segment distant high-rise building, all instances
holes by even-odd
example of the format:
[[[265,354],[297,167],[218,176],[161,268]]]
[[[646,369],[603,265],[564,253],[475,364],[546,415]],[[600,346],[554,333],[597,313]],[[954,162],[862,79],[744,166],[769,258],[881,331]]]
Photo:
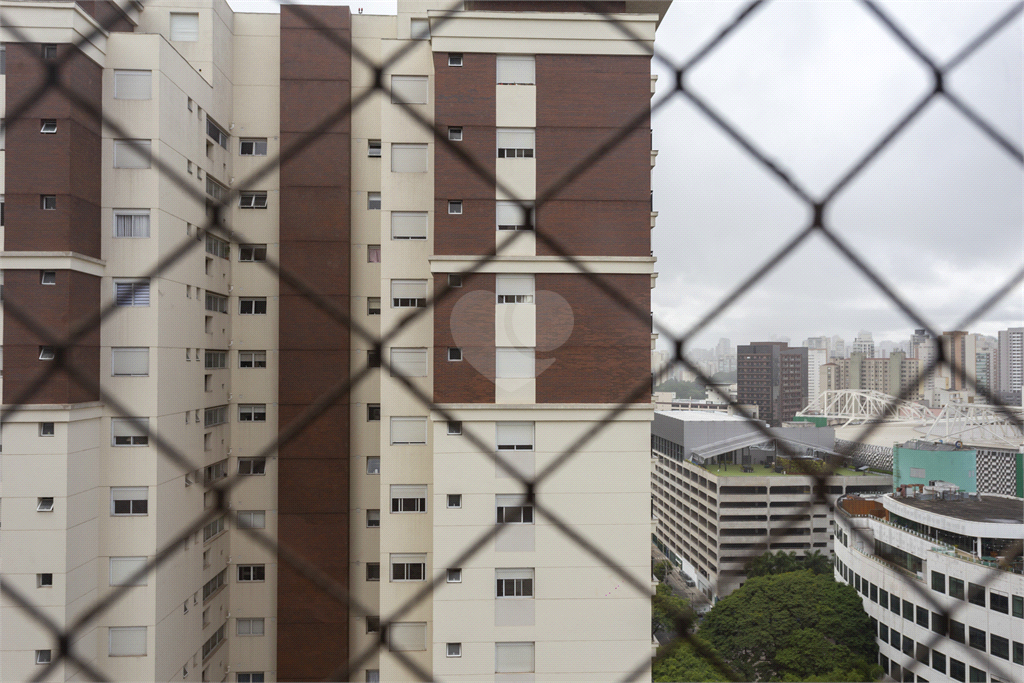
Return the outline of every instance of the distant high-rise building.
[[[994,393],[995,389],[994,377],[997,371],[996,365],[998,354],[996,350],[990,349],[976,351],[975,362],[975,377],[979,395],[982,391],[990,393]]]
[[[1022,368],[1024,368],[1024,327],[1016,327],[1000,331],[998,337],[998,392],[1021,392],[1022,382]]]
[[[846,348],[845,340],[837,335],[834,335],[831,339],[831,347],[830,358],[845,358],[847,353]]]
[[[965,331],[950,331],[942,333],[939,340],[947,363],[936,369],[937,389],[947,389],[953,391],[965,391],[972,392],[976,368],[976,335],[972,335]]]
[[[823,349],[827,350],[831,347],[830,340],[827,336],[821,336],[817,337],[811,337],[806,339],[803,345],[810,349]]]
[[[735,350],[729,338],[721,338],[720,339],[715,349],[716,356],[721,357],[729,355],[734,355]]]
[[[847,359],[835,359],[819,368],[820,391],[851,390],[876,391],[912,401],[923,399],[925,394],[918,384],[924,363],[918,359],[909,358],[901,351],[895,351],[887,358],[868,358],[856,351]]]
[[[865,358],[875,358],[875,347],[871,332],[866,331],[861,331],[855,339],[850,349],[850,353],[863,353]]]
[[[807,405],[808,389],[807,364],[807,347],[789,347],[787,342],[759,342],[747,345],[737,347],[737,368],[738,402],[742,404],[758,404],[760,417],[776,426],[782,422],[792,420],[793,416]]]
[[[820,376],[820,368],[828,362],[828,352],[826,347],[815,347],[813,348],[808,348],[807,354],[808,388],[808,403],[815,401],[822,390]],[[819,340],[826,339],[822,336]]]

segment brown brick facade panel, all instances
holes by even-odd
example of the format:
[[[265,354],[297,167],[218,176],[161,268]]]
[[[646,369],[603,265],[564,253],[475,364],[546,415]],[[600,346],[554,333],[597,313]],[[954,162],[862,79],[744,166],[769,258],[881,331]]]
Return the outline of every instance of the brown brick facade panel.
[[[42,374],[52,369],[57,362],[39,360],[40,346],[50,345],[45,339],[29,329],[10,313],[11,306],[17,306],[60,340],[75,324],[99,313],[101,278],[73,271],[57,270],[55,285],[41,285],[39,270],[8,270],[4,273],[4,298],[5,302],[3,343],[5,362],[3,402],[8,404],[16,402],[32,404],[69,404],[99,400],[98,389],[80,386],[67,372],[59,370],[30,396],[24,393]],[[65,353],[65,365],[81,373],[91,382],[98,383],[100,358],[100,335],[98,329],[88,333]]]
[[[649,257],[651,252],[649,201],[573,201],[553,200],[543,204],[538,211],[538,229],[541,233],[552,236],[560,246],[571,254],[614,255]],[[537,255],[557,255],[558,251],[542,239],[537,241]]]
[[[496,241],[496,202],[493,197],[489,199],[463,199],[463,214],[452,215],[448,213],[448,199],[458,199],[458,196],[438,196],[435,200],[435,233],[434,246],[436,254],[457,255],[482,255],[494,252]]]
[[[495,399],[495,274],[475,274],[463,276],[462,287],[450,290],[450,294],[437,302],[434,312],[434,401],[438,403],[493,403]],[[435,274],[434,293],[440,292],[447,288],[448,274]],[[462,348],[463,361],[448,361],[448,347]]]
[[[649,135],[650,87],[650,56],[596,55],[536,55],[537,106],[537,127],[575,126],[619,128],[635,122],[638,116],[646,115],[635,124]]]
[[[337,113],[348,104],[351,92],[351,55],[343,43],[350,40],[350,20],[348,7],[308,6],[283,6],[281,12],[281,126],[282,136],[280,241],[282,268],[297,275],[346,314],[350,304],[350,117]],[[279,540],[342,586],[348,586],[349,464],[349,400],[346,394],[279,450]],[[349,330],[283,281],[280,298],[279,416],[281,432],[336,384],[347,379],[350,371]],[[281,563],[278,582],[278,681],[323,679],[348,659],[348,608],[300,576],[290,565]],[[330,29],[330,37],[317,29],[321,23]]]
[[[537,296],[537,403],[590,403],[649,402],[651,386],[650,335],[652,330],[648,321],[639,319],[587,278],[577,274],[536,274],[535,281]],[[611,274],[598,276],[610,287],[617,291],[641,311],[650,311],[650,275]]]

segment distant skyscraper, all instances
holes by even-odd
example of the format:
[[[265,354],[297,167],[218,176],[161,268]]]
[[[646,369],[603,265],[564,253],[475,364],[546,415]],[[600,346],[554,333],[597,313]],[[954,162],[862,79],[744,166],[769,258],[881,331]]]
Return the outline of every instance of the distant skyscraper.
[[[807,405],[808,389],[807,365],[808,361],[808,350],[804,347],[789,347],[787,342],[760,342],[737,347],[737,367],[738,403],[758,405],[760,418],[768,421],[776,427],[782,422],[792,420],[793,416]]]
[[[875,347],[871,332],[866,331],[861,331],[855,339],[850,349],[851,353],[863,353],[866,358],[875,358]]]
[[[1020,392],[1022,385],[1022,362],[1024,358],[1024,326],[1000,331],[998,337],[998,390],[1002,392]]]
[[[810,349],[823,349],[828,350],[831,346],[829,338],[826,336],[821,336],[817,337],[810,337],[804,341],[804,346]]]
[[[836,335],[831,338],[831,351],[830,358],[846,358],[846,349],[845,340],[837,335]]]
[[[715,349],[716,356],[720,357],[734,355],[735,351],[735,347],[731,344],[731,340],[727,338],[720,338],[720,339]]]
[[[822,390],[820,379],[820,368],[828,362],[828,352],[826,347],[814,347],[807,350],[808,394],[808,403],[812,402],[817,399]],[[828,341],[823,336],[815,339]]]

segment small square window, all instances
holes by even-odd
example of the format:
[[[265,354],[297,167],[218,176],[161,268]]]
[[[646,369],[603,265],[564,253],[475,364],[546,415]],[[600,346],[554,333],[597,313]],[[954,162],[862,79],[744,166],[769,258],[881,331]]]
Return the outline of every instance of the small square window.
[[[367,315],[381,315],[381,297],[367,297]]]
[[[373,368],[381,368],[381,355],[379,350],[375,349],[367,349],[367,363],[368,367]]]
[[[44,210],[56,210],[57,206],[56,199],[56,195],[41,195],[40,202],[41,208]]]
[[[462,421],[447,421],[447,435],[462,435]]]
[[[380,616],[366,616],[366,633],[376,633],[380,632]]]
[[[451,509],[457,509],[462,507],[462,494],[447,494],[447,507]]]
[[[51,661],[51,650],[35,650],[35,664],[49,664]]]
[[[449,274],[447,279],[449,287],[454,288],[459,288],[463,286],[462,278],[462,274]]]
[[[243,244],[239,246],[239,261],[246,262],[266,262],[267,244]]]
[[[461,643],[446,643],[446,657],[462,657],[462,647]]]
[[[463,205],[461,200],[448,200],[448,214],[461,215],[463,212]]]
[[[463,141],[463,129],[460,125],[460,127],[448,127],[448,139],[452,141]]]
[[[36,575],[37,577],[37,587],[53,587],[53,573],[41,573]]]
[[[188,98],[187,101],[187,110],[190,112],[194,111],[194,102],[192,98]]]
[[[459,347],[448,347],[448,361],[461,361],[463,358],[462,349]]]
[[[37,506],[36,510],[43,512],[49,512],[53,511],[54,507],[54,497],[38,497],[37,500]]]
[[[370,475],[380,475],[380,457],[372,456],[367,458],[366,474]]]
[[[256,191],[254,192],[241,192],[239,206],[243,209],[267,209],[267,192],[263,191]]]
[[[368,562],[366,565],[366,581],[380,581],[380,562]]]
[[[367,421],[381,421],[381,408],[380,404],[367,404]]]
[[[56,285],[56,271],[41,271],[41,276],[40,280],[42,285]]]
[[[249,156],[267,156],[267,141],[264,137],[259,139],[242,139],[240,142],[240,155]]]
[[[368,509],[366,512],[366,524],[367,528],[380,528],[380,509]]]
[[[368,140],[368,157],[381,157],[381,151],[382,149],[381,140]]]
[[[448,568],[446,574],[446,583],[462,583],[462,568]]]
[[[45,437],[51,437],[55,435],[55,423],[51,422],[40,422],[39,425],[39,435]]]
[[[449,53],[448,58],[448,66],[453,67],[463,67],[463,53]]]
[[[57,123],[55,119],[42,119],[40,132],[44,134],[55,134],[57,131]]]
[[[381,245],[367,245],[367,263],[381,263]]]
[[[55,59],[57,56],[57,46],[52,44],[44,44],[42,47],[42,55],[43,59]]]
[[[368,210],[381,210],[381,192],[368,192],[367,197],[367,206]]]

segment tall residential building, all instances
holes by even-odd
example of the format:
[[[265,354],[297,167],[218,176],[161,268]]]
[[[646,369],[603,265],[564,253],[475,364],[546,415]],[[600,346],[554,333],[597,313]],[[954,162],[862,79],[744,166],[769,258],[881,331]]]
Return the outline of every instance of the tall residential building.
[[[850,353],[861,353],[867,358],[875,358],[875,345],[871,333],[867,331],[861,331],[856,337],[850,348]]]
[[[836,359],[819,369],[819,380],[822,391],[835,390],[851,390],[876,391],[894,396],[899,396],[910,401],[922,400],[926,395],[918,384],[924,367],[923,361],[913,358],[909,358],[901,351],[895,351],[887,358],[868,358],[856,351],[848,359]]]
[[[570,253],[640,311],[650,311],[651,148],[648,119],[534,212],[535,198],[649,107],[653,34],[669,2],[604,2],[640,41],[632,40],[582,3],[484,2],[399,1],[397,16],[351,15],[347,7],[282,5],[281,15],[234,13],[223,0],[0,3],[6,145],[0,156],[4,218],[3,403],[24,405],[3,415],[3,577],[64,628],[114,590],[126,594],[93,618],[72,645],[81,658],[116,680],[256,681],[320,679],[358,661],[352,680],[409,680],[401,655],[437,679],[620,678],[650,657],[650,599],[560,532],[546,510],[601,548],[638,582],[650,582],[650,326],[555,254]],[[0,679],[29,680],[56,653],[49,633],[6,598],[0,607]],[[112,313],[62,354],[85,381],[52,370],[61,355],[47,335],[18,316],[25,310],[59,339],[113,303]],[[333,598],[248,534],[253,530],[279,541],[362,607]],[[558,456],[622,402],[628,404],[570,459]],[[533,506],[520,482],[550,469]],[[49,679],[81,678],[75,666],[61,661]],[[228,513],[216,513],[217,487],[229,482]],[[499,533],[469,557],[463,552],[498,524]],[[502,250],[476,273],[462,274],[495,249]],[[284,281],[262,262],[277,263],[295,279]],[[460,151],[498,182],[479,177]],[[45,87],[53,64],[61,87]],[[161,564],[147,573],[142,567],[162,552]]]
[[[811,337],[804,340],[803,346],[807,347],[810,349],[825,349],[826,351],[831,347],[830,340],[827,336],[820,336],[818,337]]]
[[[820,376],[821,367],[828,362],[828,353],[826,348],[822,347],[808,348],[807,355],[808,393],[808,402],[813,404],[822,390]]]
[[[950,331],[941,333],[939,340],[943,350],[947,363],[937,369],[942,388],[954,391],[966,391],[973,392],[973,381],[976,369],[976,335],[972,335],[965,331]]]
[[[847,348],[844,339],[835,334],[831,339],[830,354],[830,359],[835,358],[843,358],[847,356]]]
[[[998,389],[1002,392],[1020,392],[1024,375],[1024,327],[1017,327],[998,331]]]
[[[795,414],[806,407],[808,399],[807,351],[806,347],[789,347],[786,342],[759,342],[747,345],[737,347],[737,370],[738,402],[742,404],[758,404],[760,417],[775,426],[792,419]]]

